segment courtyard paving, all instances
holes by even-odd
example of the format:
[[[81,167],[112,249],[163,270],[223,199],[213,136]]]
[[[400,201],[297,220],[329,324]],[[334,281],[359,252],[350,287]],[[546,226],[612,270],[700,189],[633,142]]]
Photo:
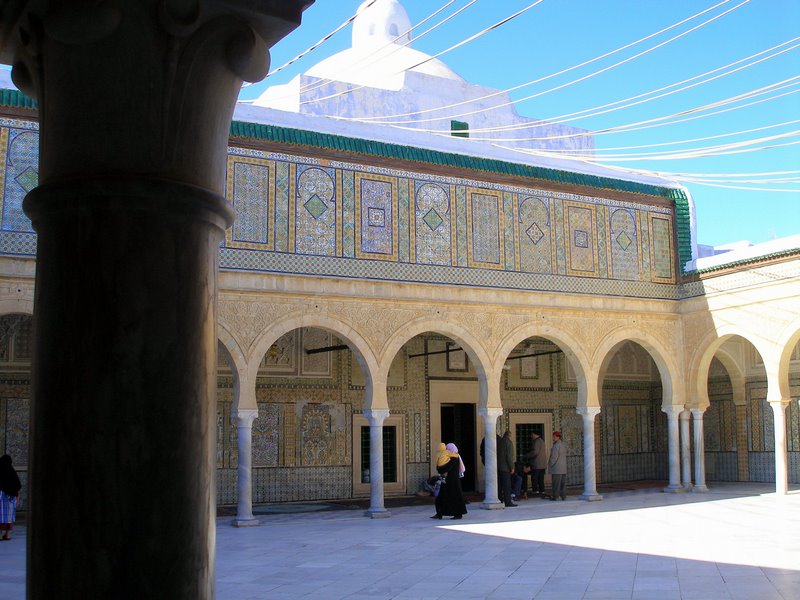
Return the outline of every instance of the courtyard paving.
[[[787,497],[777,497],[766,484],[713,484],[708,493],[667,494],[652,490],[609,493],[602,502],[522,500],[517,508],[488,511],[473,503],[462,521],[431,520],[432,507],[421,505],[392,508],[390,519],[368,519],[358,510],[260,514],[258,527],[234,528],[229,517],[217,518],[217,598],[221,600],[291,600],[490,599],[523,600],[800,600],[800,489],[792,489]],[[0,599],[24,599],[25,545],[23,524],[12,542],[0,542]]]

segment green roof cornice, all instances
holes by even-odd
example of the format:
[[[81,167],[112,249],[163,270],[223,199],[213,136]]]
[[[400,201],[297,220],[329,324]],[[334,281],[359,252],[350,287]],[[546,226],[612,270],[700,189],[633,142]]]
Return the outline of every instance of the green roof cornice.
[[[231,127],[231,136],[250,138],[365,154],[432,164],[478,170],[501,174],[533,178],[562,183],[615,190],[672,199],[673,188],[594,175],[499,160],[445,152],[385,142],[355,138],[272,125],[233,121]]]
[[[2,88],[0,91],[0,106],[27,108],[34,109],[38,107],[35,101],[20,91],[16,90]]]

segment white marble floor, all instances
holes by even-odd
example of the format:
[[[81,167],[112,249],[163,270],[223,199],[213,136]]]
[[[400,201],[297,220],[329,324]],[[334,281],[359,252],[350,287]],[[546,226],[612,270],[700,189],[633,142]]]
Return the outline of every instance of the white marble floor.
[[[217,598],[221,600],[295,600],[483,599],[588,600],[800,600],[800,488],[779,499],[766,484],[715,484],[707,494],[668,494],[656,492],[616,492],[600,502],[587,503],[572,497],[565,501],[522,500],[517,508],[495,511],[483,510],[473,503],[463,521],[429,520],[432,510],[424,505],[393,509],[388,519],[367,519],[358,511],[264,515],[260,527],[238,529],[230,526],[230,518],[217,519]],[[0,542],[0,599],[24,599],[24,540],[21,536],[11,542]]]

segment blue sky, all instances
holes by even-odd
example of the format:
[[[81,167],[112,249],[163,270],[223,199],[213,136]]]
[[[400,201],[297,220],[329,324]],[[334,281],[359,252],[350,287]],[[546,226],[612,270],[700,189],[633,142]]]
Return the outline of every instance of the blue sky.
[[[741,7],[657,49],[585,80],[516,104],[519,114],[545,119],[604,105],[691,78],[763,51],[800,36],[800,0],[729,0],[701,17],[612,56],[511,93],[515,100],[551,89],[610,66],[665,41],[743,2]],[[439,58],[468,81],[498,89],[506,89],[577,65],[650,35],[717,4],[722,0],[545,0],[512,21]],[[741,190],[686,183],[696,203],[699,243],[716,245],[745,240],[757,243],[800,233],[800,143],[741,153],[670,160],[614,160],[614,166],[696,175],[722,174],[719,184],[759,189]],[[799,142],[800,118],[800,79],[748,101],[787,94],[749,107],[661,127],[596,136],[598,156],[657,154],[738,142],[781,134],[785,136],[730,150],[757,148]],[[602,115],[581,117],[569,124],[595,131],[670,115],[800,76],[800,47],[739,72],[654,101]],[[412,43],[412,47],[433,55],[532,4],[534,0],[479,0],[456,17]],[[272,49],[272,68],[279,67],[323,38],[354,14],[361,0],[318,0],[305,12],[302,26]],[[283,83],[352,43],[349,25],[314,51],[265,81],[243,89],[240,99],[253,99],[268,85]],[[413,25],[446,4],[447,0],[402,0]],[[470,2],[458,0],[411,35],[415,36]],[[674,143],[744,131],[759,130],[694,142]],[[740,175],[780,171],[779,175],[745,176]],[[773,193],[764,189],[794,190]],[[721,108],[745,104],[744,100]],[[647,148],[626,148],[656,144]],[[779,178],[785,181],[764,183]]]

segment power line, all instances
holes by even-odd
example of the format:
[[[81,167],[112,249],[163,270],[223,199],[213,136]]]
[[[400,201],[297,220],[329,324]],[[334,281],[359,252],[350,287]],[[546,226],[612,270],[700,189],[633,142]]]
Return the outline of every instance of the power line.
[[[475,133],[485,133],[526,129],[540,127],[543,121],[549,125],[566,123],[581,118],[589,118],[635,106],[703,85],[710,82],[738,72],[784,54],[800,47],[800,42],[754,61],[696,83],[662,94],[658,93],[684,84],[752,59],[792,43],[800,40],[799,36],[790,40],[744,58],[695,76],[650,91],[595,107],[544,119],[536,123],[528,123],[494,127],[470,129],[470,139],[479,140],[508,141],[533,141],[543,138],[535,137],[505,138],[482,138],[471,135]]]
[[[518,101],[510,101],[487,108],[479,110],[440,117],[434,117],[423,119],[396,121],[385,121],[390,119],[443,110],[486,99],[520,89],[565,73],[602,59],[657,36],[696,18],[732,0],[724,0],[719,3],[690,17],[652,34],[600,56],[550,75],[542,77],[514,87],[478,98],[441,107],[395,115],[370,117],[369,119],[353,118],[351,120],[380,122],[384,124],[403,124],[436,121],[463,117],[525,101],[563,88],[609,70],[626,63],[665,45],[712,22],[750,2],[750,0],[745,0],[734,7],[676,36],[649,48],[635,55],[596,72],[561,85],[523,98]]]
[[[407,71],[420,66],[438,57],[480,37],[519,16],[534,7],[543,2],[545,0],[536,0],[536,1],[517,12],[488,27],[464,40],[450,47],[445,50],[427,58],[427,59],[405,69]],[[366,86],[357,86],[331,95],[303,102],[300,104],[306,104],[315,103],[345,95]],[[743,0],[748,3],[751,0]],[[362,119],[352,119],[356,121]]]

